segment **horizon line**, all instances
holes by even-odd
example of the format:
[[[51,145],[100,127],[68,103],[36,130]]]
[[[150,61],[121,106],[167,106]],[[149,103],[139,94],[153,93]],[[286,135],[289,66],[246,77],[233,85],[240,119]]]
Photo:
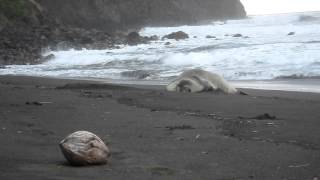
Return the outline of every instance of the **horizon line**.
[[[313,10],[311,11],[299,11],[285,12],[272,13],[268,13],[256,14],[251,14],[247,13],[247,16],[252,16],[267,15],[273,15],[288,14],[297,13],[312,12],[320,12],[320,10]]]

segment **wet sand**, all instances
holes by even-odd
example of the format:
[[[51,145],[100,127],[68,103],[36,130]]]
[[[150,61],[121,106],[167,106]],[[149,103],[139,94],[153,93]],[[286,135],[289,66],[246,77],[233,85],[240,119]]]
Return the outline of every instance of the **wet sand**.
[[[206,93],[195,94],[166,92],[163,86],[123,86],[86,81],[51,79],[45,78],[0,76],[0,160],[0,179],[9,180],[22,179],[43,180],[66,179],[70,180],[105,179],[134,180],[155,179],[208,180],[279,179],[314,180],[320,177],[320,94],[314,93],[257,90],[243,89],[249,96]],[[102,166],[82,167],[70,167],[59,150],[58,143],[67,135],[78,130],[88,130],[100,136],[110,147],[112,153],[111,164]]]

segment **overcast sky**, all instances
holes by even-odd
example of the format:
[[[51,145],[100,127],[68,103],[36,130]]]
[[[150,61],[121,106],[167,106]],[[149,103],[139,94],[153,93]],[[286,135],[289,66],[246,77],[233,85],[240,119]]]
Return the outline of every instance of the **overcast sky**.
[[[266,14],[283,13],[293,12],[314,11],[320,11],[320,0],[241,0],[245,7],[247,12],[249,15],[258,14]]]

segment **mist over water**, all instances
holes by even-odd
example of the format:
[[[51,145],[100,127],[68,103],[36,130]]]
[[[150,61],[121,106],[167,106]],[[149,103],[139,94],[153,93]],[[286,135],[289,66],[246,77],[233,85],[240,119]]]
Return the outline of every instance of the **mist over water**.
[[[161,82],[166,81],[187,69],[200,68],[222,74],[227,80],[265,80],[272,79],[282,76],[301,75],[307,77],[320,76],[320,12],[310,12],[308,13],[299,13],[276,15],[253,16],[242,20],[232,20],[224,22],[213,22],[207,25],[198,26],[164,27],[143,28],[140,35],[150,36],[157,35],[161,37],[167,34],[181,30],[189,34],[189,39],[177,41],[173,40],[161,40],[137,46],[126,46],[122,45],[120,49],[106,50],[86,50],[52,51],[47,54],[54,54],[55,58],[45,63],[38,65],[12,65],[0,70],[0,74],[44,76],[67,78],[92,78],[122,80],[136,82],[136,77],[121,76],[121,72],[143,70],[151,75],[145,79],[155,82]],[[233,37],[232,35],[241,33],[243,37]],[[215,36],[217,38],[206,38],[207,35]],[[288,32],[294,32],[294,35],[288,36]],[[164,44],[170,41],[170,45]]]

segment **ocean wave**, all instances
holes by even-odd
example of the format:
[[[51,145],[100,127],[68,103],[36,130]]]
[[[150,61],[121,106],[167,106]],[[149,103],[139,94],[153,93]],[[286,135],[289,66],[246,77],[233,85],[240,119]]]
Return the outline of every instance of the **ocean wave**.
[[[214,50],[221,49],[230,49],[244,47],[254,46],[257,44],[253,44],[237,43],[222,43],[218,44],[205,46],[202,46],[190,49],[185,51],[186,52],[198,52]]]
[[[298,19],[299,22],[315,22],[320,21],[320,17],[313,16],[309,15],[300,15]]]
[[[122,45],[120,49],[90,50],[53,51],[48,53],[54,54],[55,58],[41,65],[17,66],[8,66],[0,69],[0,74],[28,75],[43,76],[72,77],[126,79],[131,80],[135,79],[167,80],[179,74],[187,69],[200,68],[221,74],[228,80],[261,80],[279,78],[307,78],[320,76],[320,24],[313,21],[306,23],[299,23],[299,19],[303,15],[315,17],[320,17],[320,13],[300,13],[296,14],[256,16],[247,19],[226,21],[228,23],[210,23],[206,25],[196,26],[160,27],[145,28],[141,31],[141,35],[146,36],[156,35],[161,37],[170,33],[182,30],[189,34],[189,39],[179,41],[173,40],[160,40],[145,44],[133,46]],[[240,33],[250,38],[238,38],[224,35]],[[295,32],[295,35],[287,36],[288,32]],[[218,38],[205,38],[208,34]]]
[[[279,79],[320,79],[320,75],[309,76],[302,74],[293,74],[291,75],[284,75],[278,76],[273,79],[277,79],[275,80]]]

